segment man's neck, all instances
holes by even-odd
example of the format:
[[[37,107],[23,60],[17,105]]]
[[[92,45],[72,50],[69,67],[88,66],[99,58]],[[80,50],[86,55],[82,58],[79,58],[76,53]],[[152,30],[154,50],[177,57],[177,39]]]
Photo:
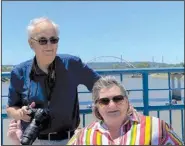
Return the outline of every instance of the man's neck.
[[[48,70],[49,64],[42,64],[37,60],[38,67],[44,72],[47,74],[48,74]]]

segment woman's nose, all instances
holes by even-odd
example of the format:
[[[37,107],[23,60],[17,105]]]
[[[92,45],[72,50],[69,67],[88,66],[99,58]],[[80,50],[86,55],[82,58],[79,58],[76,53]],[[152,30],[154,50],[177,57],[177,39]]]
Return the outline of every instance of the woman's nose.
[[[112,100],[110,100],[109,105],[109,106],[113,107],[111,106],[116,106],[116,103]]]

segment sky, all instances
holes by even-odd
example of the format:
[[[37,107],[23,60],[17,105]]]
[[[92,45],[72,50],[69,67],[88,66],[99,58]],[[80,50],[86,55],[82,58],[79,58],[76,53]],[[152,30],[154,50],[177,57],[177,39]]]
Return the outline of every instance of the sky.
[[[44,16],[49,18],[59,25],[60,31],[59,37],[60,39],[57,53],[68,54],[79,56],[84,62],[95,61],[120,61],[112,57],[100,57],[103,56],[113,56],[119,58],[122,56],[123,59],[130,62],[135,61],[150,61],[170,63],[177,63],[184,62],[184,2],[143,2],[109,1],[63,1],[36,1],[31,1],[27,2],[21,1],[17,2],[9,1],[2,1],[2,65],[15,65],[34,57],[34,52],[29,46],[26,28],[32,19]]]

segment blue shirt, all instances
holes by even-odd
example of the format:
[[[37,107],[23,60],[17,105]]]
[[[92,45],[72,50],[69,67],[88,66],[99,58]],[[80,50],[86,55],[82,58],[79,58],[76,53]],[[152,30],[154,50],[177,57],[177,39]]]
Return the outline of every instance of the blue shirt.
[[[64,54],[66,55],[57,55],[55,59],[55,84],[51,93],[51,97],[49,105],[48,104],[48,88],[46,82],[48,75],[39,69],[31,75],[33,67],[32,67],[34,63],[34,59],[29,60],[18,65],[12,70],[11,75],[9,90],[8,99],[8,106],[15,106],[22,107],[26,102],[29,104],[34,101],[36,104],[36,108],[49,108],[50,113],[50,117],[49,126],[42,132],[45,133],[61,131],[74,130],[79,124],[79,103],[77,95],[77,87],[80,83],[84,85],[91,91],[94,83],[101,77],[86,65],[87,64],[82,63],[81,59],[75,56]],[[22,128],[24,131],[29,123],[22,121]]]

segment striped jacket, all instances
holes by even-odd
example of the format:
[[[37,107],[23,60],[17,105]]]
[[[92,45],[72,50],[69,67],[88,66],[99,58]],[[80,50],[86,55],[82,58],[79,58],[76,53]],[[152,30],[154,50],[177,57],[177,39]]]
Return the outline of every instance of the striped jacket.
[[[182,145],[184,144],[182,140],[177,136],[173,130],[167,123],[162,120],[158,118],[149,116],[145,116],[139,113],[132,107],[132,111],[126,124],[121,125],[121,134],[117,141],[113,140],[110,135],[103,121],[96,121],[76,133],[69,141],[67,145]]]

